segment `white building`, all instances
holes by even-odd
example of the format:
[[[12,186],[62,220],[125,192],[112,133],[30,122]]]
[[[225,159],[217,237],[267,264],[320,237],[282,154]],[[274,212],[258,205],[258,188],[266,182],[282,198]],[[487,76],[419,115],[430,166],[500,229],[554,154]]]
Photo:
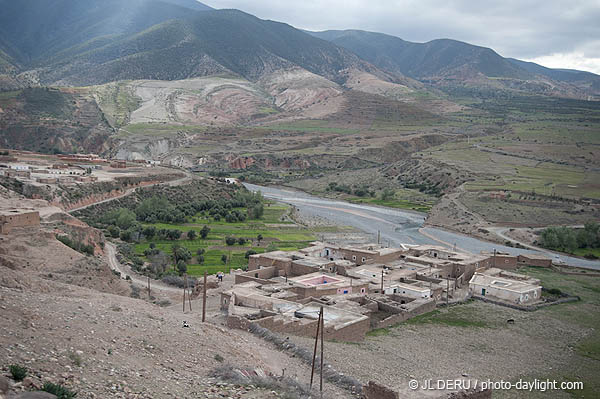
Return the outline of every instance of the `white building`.
[[[431,289],[411,284],[406,284],[398,282],[394,282],[386,287],[384,285],[384,294],[395,294],[417,299],[424,298],[432,298],[432,293]]]
[[[523,281],[479,273],[475,273],[469,283],[469,290],[472,295],[501,300],[507,302],[518,304],[525,304],[538,301],[541,298],[542,286],[532,284],[527,281]]]

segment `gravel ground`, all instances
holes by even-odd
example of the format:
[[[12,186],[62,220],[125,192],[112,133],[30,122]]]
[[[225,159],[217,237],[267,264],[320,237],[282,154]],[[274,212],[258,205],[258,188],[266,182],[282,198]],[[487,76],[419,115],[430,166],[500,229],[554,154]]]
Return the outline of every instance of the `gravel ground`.
[[[552,375],[554,370],[563,369],[573,355],[573,346],[590,331],[550,318],[546,312],[523,312],[477,301],[450,309],[462,318],[485,322],[485,327],[457,327],[436,323],[403,324],[390,330],[389,334],[367,338],[363,343],[357,344],[326,342],[326,360],[342,372],[352,375],[362,381],[372,379],[397,390],[407,397],[421,398],[426,395],[422,392],[411,392],[408,388],[408,381],[414,378],[420,381],[426,379],[453,379],[465,376],[482,380],[517,379],[521,377]],[[310,347],[310,339],[294,337],[293,342]],[[506,324],[507,319],[515,319],[515,325]],[[553,397],[571,397],[555,392]]]

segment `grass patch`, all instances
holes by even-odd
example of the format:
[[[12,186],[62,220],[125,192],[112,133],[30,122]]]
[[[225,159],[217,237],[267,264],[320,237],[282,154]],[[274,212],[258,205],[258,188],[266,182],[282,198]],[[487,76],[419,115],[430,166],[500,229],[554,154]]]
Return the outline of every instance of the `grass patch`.
[[[356,204],[365,204],[376,205],[393,208],[412,210],[420,212],[427,213],[431,210],[432,205],[428,204],[427,205],[413,202],[405,200],[393,199],[385,200],[378,198],[353,198],[348,201]]]
[[[446,311],[435,310],[425,314],[417,316],[406,321],[405,323],[410,325],[427,324],[438,324],[456,327],[461,327],[466,328],[475,327],[479,328],[490,327],[487,323],[481,320],[475,320],[475,315],[472,317],[468,314],[467,309],[461,306],[451,308]]]

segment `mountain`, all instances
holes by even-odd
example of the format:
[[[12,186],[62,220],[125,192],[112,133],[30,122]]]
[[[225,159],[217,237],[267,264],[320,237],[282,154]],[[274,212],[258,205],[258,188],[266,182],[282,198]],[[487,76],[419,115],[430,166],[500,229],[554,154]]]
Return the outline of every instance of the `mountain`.
[[[382,68],[399,72],[411,77],[422,79],[430,77],[452,77],[478,73],[489,77],[526,78],[532,76],[528,72],[506,60],[489,48],[481,47],[450,39],[439,39],[424,43],[412,43],[393,36],[378,33],[354,30],[339,31],[312,32],[313,35],[346,48],[352,51],[362,58]]]
[[[600,93],[600,75],[599,75],[585,71],[574,70],[570,69],[554,69],[545,67],[535,63],[510,58],[506,58],[512,63],[528,71],[537,75],[543,75],[555,80],[560,81],[567,82],[585,87]]]
[[[353,52],[363,59],[384,70],[396,72],[428,83],[445,87],[461,85],[477,86],[503,90],[519,90],[539,94],[559,95],[579,97],[596,96],[600,95],[600,88],[597,75],[579,71],[554,70],[530,63],[502,57],[491,49],[449,39],[440,39],[422,43],[415,43],[403,40],[397,37],[379,33],[356,30],[308,32],[314,36],[332,42]]]
[[[346,49],[312,36],[283,23],[262,20],[237,10],[213,10],[194,0],[54,0],[25,0],[23,8],[8,0],[0,0],[0,6],[5,8],[0,19],[1,36],[6,44],[0,43],[1,64],[9,64],[9,60],[16,60],[20,72],[31,71],[41,85],[85,85],[100,84],[118,80],[141,79],[175,80],[217,74],[236,75],[254,81],[274,71],[299,67],[341,84],[348,79],[348,71],[356,70],[370,73],[386,81],[410,83],[399,74],[384,73]]]
[[[170,19],[188,17],[190,13],[210,8],[192,0],[80,0],[24,0],[16,2],[11,0],[0,0],[0,36],[4,45],[0,47],[24,67],[29,67],[43,65],[45,59],[70,47],[101,38],[111,40],[122,35],[133,34]]]

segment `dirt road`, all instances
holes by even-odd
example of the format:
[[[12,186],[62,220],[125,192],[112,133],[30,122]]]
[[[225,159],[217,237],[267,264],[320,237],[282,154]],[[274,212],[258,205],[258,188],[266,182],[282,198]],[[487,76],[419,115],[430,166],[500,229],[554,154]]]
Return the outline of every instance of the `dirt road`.
[[[132,283],[143,287],[147,287],[147,277],[141,277],[127,267],[121,264],[116,257],[116,252],[117,250],[114,244],[106,242],[105,246],[108,263],[110,265],[111,269],[121,273],[121,278],[125,279],[128,275],[131,279]],[[183,291],[178,288],[170,286],[156,280],[151,279],[151,289],[163,291],[173,294],[179,294]]]

